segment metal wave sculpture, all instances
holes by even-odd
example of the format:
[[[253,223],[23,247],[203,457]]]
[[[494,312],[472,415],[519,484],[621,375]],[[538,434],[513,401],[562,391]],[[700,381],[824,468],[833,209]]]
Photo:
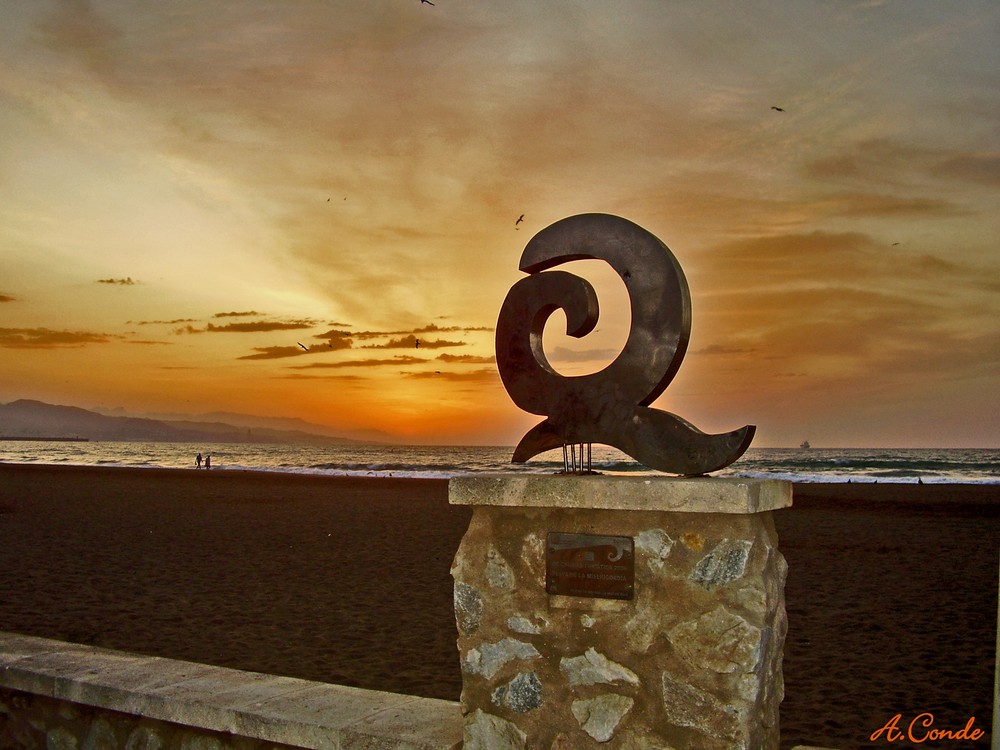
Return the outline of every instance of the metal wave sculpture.
[[[678,371],[688,345],[691,322],[690,294],[684,274],[669,248],[650,232],[623,218],[606,214],[583,214],[560,220],[535,235],[524,249],[518,268],[530,275],[511,286],[500,311],[496,333],[496,352],[499,374],[512,401],[523,410],[547,417],[522,437],[511,460],[520,464],[547,450],[599,442],[617,448],[648,467],[678,475],[700,475],[723,468],[739,458],[750,445],[756,429],[751,424],[725,434],[705,434],[681,417],[648,406],[663,392]],[[602,371],[582,376],[563,376],[553,369],[543,352],[542,335],[550,314],[562,308],[567,320],[567,335],[580,338],[593,331],[600,313],[594,286],[580,276],[550,268],[573,260],[597,259],[607,262],[621,277],[628,291],[632,321],[627,341],[620,355]]]

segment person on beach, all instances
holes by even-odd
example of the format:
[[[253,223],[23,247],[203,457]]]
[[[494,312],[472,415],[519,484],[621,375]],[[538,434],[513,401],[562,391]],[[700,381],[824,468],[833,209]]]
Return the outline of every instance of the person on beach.
[[[205,460],[205,468],[210,470],[211,466],[211,457],[210,455],[206,455]]]
[[[200,469],[202,465],[202,454],[198,453],[196,457],[196,468]]]

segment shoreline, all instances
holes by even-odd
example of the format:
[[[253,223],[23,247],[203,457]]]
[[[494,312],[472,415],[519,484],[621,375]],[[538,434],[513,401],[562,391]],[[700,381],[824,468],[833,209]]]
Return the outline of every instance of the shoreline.
[[[457,700],[461,687],[452,598],[451,561],[470,519],[470,509],[447,504],[447,479],[347,477],[259,471],[0,464],[0,629],[136,652],[366,688]],[[1000,485],[796,483],[793,507],[774,512],[780,548],[790,566],[785,594],[790,628],[784,654],[785,699],[781,709],[783,749],[799,743],[857,748],[898,712],[905,718],[931,711],[941,727],[963,726],[974,715],[977,727],[988,730],[992,708],[997,608],[997,566],[1000,547]]]
[[[707,475],[705,479],[722,478],[731,479],[788,481],[792,483],[797,498],[800,494],[815,500],[829,499],[834,496],[844,499],[872,500],[874,494],[879,500],[898,501],[898,491],[912,489],[923,493],[922,497],[934,502],[943,502],[947,493],[953,493],[957,488],[962,500],[983,504],[984,496],[989,493],[1000,503],[1000,481],[959,481],[931,480],[918,483],[917,478],[872,480],[866,478],[813,481],[789,479],[784,476],[727,476]],[[113,464],[22,462],[0,460],[0,469],[27,470],[70,470],[128,472],[171,472],[237,476],[253,475],[268,478],[289,476],[330,480],[379,479],[448,482],[450,475],[416,476],[400,472],[396,475],[368,470],[359,470],[355,473],[333,473],[321,470],[291,469],[279,467],[238,467],[219,465],[208,469],[191,466],[146,466]],[[609,473],[595,472],[603,476],[642,476],[648,478],[676,478],[668,474]],[[503,466],[491,472],[457,472],[462,476],[489,473],[504,474]],[[544,476],[557,473],[553,472],[538,474]],[[525,472],[511,472],[521,476]]]

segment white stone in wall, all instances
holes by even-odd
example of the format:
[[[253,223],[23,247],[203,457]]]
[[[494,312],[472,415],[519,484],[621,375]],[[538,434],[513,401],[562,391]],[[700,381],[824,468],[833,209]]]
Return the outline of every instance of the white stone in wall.
[[[713,695],[664,673],[662,679],[664,714],[668,722],[682,726],[689,727],[711,737],[735,739],[739,732],[738,712],[723,704]]]
[[[125,750],[161,750],[165,746],[165,742],[162,736],[157,731],[150,727],[139,726],[130,733],[125,745]]]
[[[115,736],[111,726],[106,720],[99,718],[92,723],[85,739],[82,745],[82,750],[116,750],[117,744]]]
[[[46,733],[46,750],[77,750],[78,745],[76,737],[67,730],[61,727],[57,727],[50,730]]]
[[[543,626],[535,624],[525,617],[521,616],[511,616],[506,621],[507,627],[512,631],[523,634],[540,634]],[[542,618],[538,618],[543,620],[544,625],[549,624]]]
[[[537,658],[541,655],[534,646],[528,643],[510,638],[506,638],[496,643],[484,643],[478,648],[470,649],[463,661],[463,670],[472,674],[481,674],[487,679],[491,679],[507,663],[516,659],[530,659]]]
[[[456,582],[453,594],[457,625],[462,635],[468,636],[476,632],[480,625],[484,609],[483,597],[476,588],[462,582]]]
[[[712,551],[701,560],[688,578],[693,582],[699,583],[709,590],[715,587],[720,586],[742,577],[745,573],[750,551],[753,545],[749,540],[736,540],[724,539],[712,549]]]
[[[583,655],[570,658],[562,658],[560,662],[560,669],[566,676],[571,686],[588,685],[603,683],[610,684],[620,681],[633,685],[639,685],[639,680],[635,673],[623,666],[609,659],[592,647],[587,649]]]
[[[511,722],[484,712],[479,708],[473,714],[473,721],[466,724],[463,750],[524,750],[526,741],[526,734]]]
[[[662,569],[671,552],[674,541],[666,532],[657,528],[643,531],[635,537],[636,556],[639,557],[640,553],[645,557],[648,567],[654,572]]]
[[[187,732],[183,737],[180,746],[180,750],[225,750],[222,743],[217,737]]]
[[[606,694],[593,699],[577,700],[572,703],[571,710],[583,730],[598,742],[606,742],[612,738],[621,720],[634,704],[634,700],[627,696],[612,694]]]
[[[488,583],[494,588],[505,590],[512,590],[515,585],[514,575],[508,563],[499,552],[494,547],[490,546],[487,553],[486,575]]]
[[[752,672],[757,666],[761,654],[762,630],[750,624],[744,618],[729,611],[721,605],[695,619],[680,623],[668,632],[668,637],[676,652],[686,661],[694,666],[721,674],[737,672]]]
[[[543,703],[541,682],[534,672],[521,672],[505,685],[498,687],[491,696],[493,703],[498,706],[505,706],[517,713],[524,713],[540,707]]]

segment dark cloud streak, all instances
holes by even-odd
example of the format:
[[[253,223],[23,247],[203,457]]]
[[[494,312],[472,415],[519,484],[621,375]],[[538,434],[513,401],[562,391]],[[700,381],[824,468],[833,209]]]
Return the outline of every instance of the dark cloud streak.
[[[425,364],[429,361],[423,358],[405,355],[398,355],[390,359],[379,359],[347,360],[329,363],[312,363],[307,365],[291,366],[295,369],[333,369],[363,367],[361,368],[378,367],[390,365],[395,366],[417,364]]]
[[[461,342],[438,339],[429,340],[421,339],[413,334],[393,339],[383,344],[373,345],[368,345],[360,348],[369,349],[433,349],[449,347],[459,347],[468,345],[464,342]],[[416,344],[419,340],[419,346]]]
[[[210,323],[204,328],[198,328],[188,325],[173,332],[178,334],[187,333],[191,334],[208,333],[253,333],[307,329],[312,327],[312,323],[303,321],[291,322],[278,322],[258,321],[249,323],[232,323],[220,326]]]
[[[101,333],[74,331],[57,331],[45,328],[0,328],[0,348],[27,349],[48,349],[77,348],[92,344],[101,344],[110,342],[114,337]]]

